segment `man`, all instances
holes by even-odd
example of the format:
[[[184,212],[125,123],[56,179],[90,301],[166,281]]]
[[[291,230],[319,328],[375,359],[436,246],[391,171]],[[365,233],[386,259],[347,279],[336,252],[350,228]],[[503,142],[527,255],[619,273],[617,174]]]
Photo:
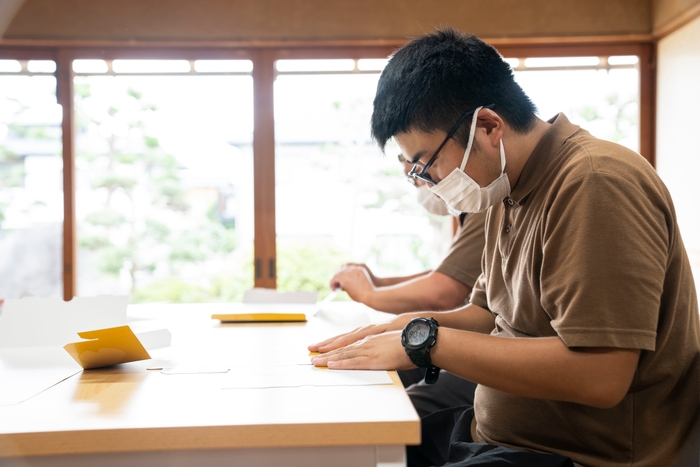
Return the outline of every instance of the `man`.
[[[478,384],[473,408],[424,421],[422,448],[409,451],[409,463],[478,465],[570,465],[569,459],[581,466],[672,466],[689,437],[700,406],[700,339],[697,298],[687,256],[681,239],[670,194],[652,167],[640,156],[620,146],[596,139],[560,114],[546,123],[535,116],[535,107],[514,80],[511,69],[492,48],[476,38],[447,29],[417,39],[396,52],[381,76],[374,104],[372,132],[381,147],[393,136],[406,157],[417,164],[412,173],[434,185],[432,189],[455,211],[470,212],[488,209],[482,272],[472,292],[470,304],[455,311],[408,313],[385,325],[368,326],[309,347],[324,354],[313,358],[314,365],[336,368],[408,369],[419,363],[433,375],[438,366]],[[453,432],[439,436],[446,424]]]
[[[476,213],[468,216],[464,215],[459,216],[460,227],[446,256],[437,268],[412,275],[395,277],[376,277],[369,267],[364,264],[349,263],[343,266],[339,272],[334,275],[330,282],[331,290],[342,288],[354,300],[381,311],[398,314],[411,311],[426,310],[449,310],[464,305],[481,270],[481,260],[484,244],[484,229],[485,213]],[[419,202],[431,213],[442,215],[448,214],[443,201],[428,190],[425,182],[411,177],[415,182]],[[408,164],[401,154],[398,159],[404,166],[406,174],[414,164]]]
[[[331,290],[342,288],[354,300],[378,310],[397,314],[421,310],[448,310],[463,306],[468,299],[473,286],[481,271],[481,258],[485,242],[484,230],[485,212],[458,216],[460,227],[447,254],[438,267],[432,270],[409,276],[383,278],[375,276],[365,264],[346,264],[330,281]],[[421,418],[442,409],[473,403],[476,384],[447,372],[442,372],[436,384],[425,384],[423,369],[399,371],[399,375],[416,410]],[[427,189],[427,185],[424,181],[411,177],[417,190],[418,201],[431,213],[441,215],[449,214],[442,200]],[[401,154],[398,159],[404,166],[404,170],[407,174],[413,166]]]

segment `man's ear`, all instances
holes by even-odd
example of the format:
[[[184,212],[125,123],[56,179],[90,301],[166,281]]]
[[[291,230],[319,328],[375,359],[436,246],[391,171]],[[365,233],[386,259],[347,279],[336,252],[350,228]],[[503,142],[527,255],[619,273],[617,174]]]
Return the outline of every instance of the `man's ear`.
[[[497,147],[502,138],[505,124],[498,114],[489,109],[482,109],[479,113],[477,125],[482,126],[485,130],[486,135],[493,147]]]

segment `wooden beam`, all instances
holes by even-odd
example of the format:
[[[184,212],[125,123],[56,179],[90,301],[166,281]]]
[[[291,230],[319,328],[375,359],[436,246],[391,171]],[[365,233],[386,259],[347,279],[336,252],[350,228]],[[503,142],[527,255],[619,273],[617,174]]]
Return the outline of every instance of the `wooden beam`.
[[[235,50],[246,49],[251,51],[263,49],[289,50],[304,49],[382,48],[391,50],[404,45],[412,38],[403,38],[389,39],[335,40],[239,40],[235,41],[227,40],[214,41],[210,40],[195,41],[191,40],[75,40],[53,39],[0,39],[0,47],[20,47],[35,48],[40,47],[101,48],[107,49],[118,48],[162,50],[167,49],[224,49]],[[532,37],[499,37],[479,36],[482,40],[497,47],[503,46],[590,45],[606,45],[644,43],[652,42],[655,37],[650,34],[632,34],[628,35],[568,36]]]
[[[640,77],[639,112],[640,154],[648,160],[651,165],[655,167],[655,121],[656,85],[656,44],[649,44],[639,52],[639,73]]]
[[[70,300],[76,295],[77,271],[77,237],[75,206],[75,131],[74,96],[72,61],[72,54],[65,50],[59,50],[57,54],[57,99],[62,108],[63,184],[64,207],[63,226],[63,296],[66,301]]]
[[[275,193],[275,148],[274,125],[274,102],[275,60],[274,51],[263,50],[255,53],[253,60],[254,104],[254,135],[253,140],[254,166],[254,210],[255,214],[254,231],[254,281],[255,287],[276,288],[276,224]]]
[[[657,41],[676,31],[700,16],[700,2],[685,11],[667,23],[653,30],[652,33],[653,38]]]

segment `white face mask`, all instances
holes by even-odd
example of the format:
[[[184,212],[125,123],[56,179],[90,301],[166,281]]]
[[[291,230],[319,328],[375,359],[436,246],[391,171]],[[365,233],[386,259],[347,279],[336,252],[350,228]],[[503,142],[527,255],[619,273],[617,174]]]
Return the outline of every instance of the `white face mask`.
[[[429,190],[428,186],[424,184],[417,187],[417,197],[418,201],[426,210],[432,214],[443,216],[449,214],[449,213],[444,201]]]
[[[464,172],[471,150],[473,143],[478,114],[480,107],[475,110],[472,120],[468,143],[464,155],[461,166],[455,169],[436,185],[429,187],[432,192],[444,200],[450,213],[455,216],[465,213],[481,212],[507,197],[511,191],[509,179],[505,171],[505,154],[502,139],[500,143],[501,175],[486,187],[482,187]]]

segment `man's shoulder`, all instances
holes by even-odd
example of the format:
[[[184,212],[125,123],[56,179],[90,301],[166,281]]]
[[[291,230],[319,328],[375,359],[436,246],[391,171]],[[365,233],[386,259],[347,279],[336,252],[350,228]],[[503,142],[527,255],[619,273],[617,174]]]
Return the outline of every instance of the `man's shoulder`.
[[[597,138],[584,130],[579,130],[566,141],[559,149],[558,159],[560,160],[559,169],[553,175],[558,178],[568,180],[573,180],[591,175],[604,177],[621,178],[637,182],[643,180],[652,181],[659,181],[658,176],[649,162],[636,152],[620,144]]]

